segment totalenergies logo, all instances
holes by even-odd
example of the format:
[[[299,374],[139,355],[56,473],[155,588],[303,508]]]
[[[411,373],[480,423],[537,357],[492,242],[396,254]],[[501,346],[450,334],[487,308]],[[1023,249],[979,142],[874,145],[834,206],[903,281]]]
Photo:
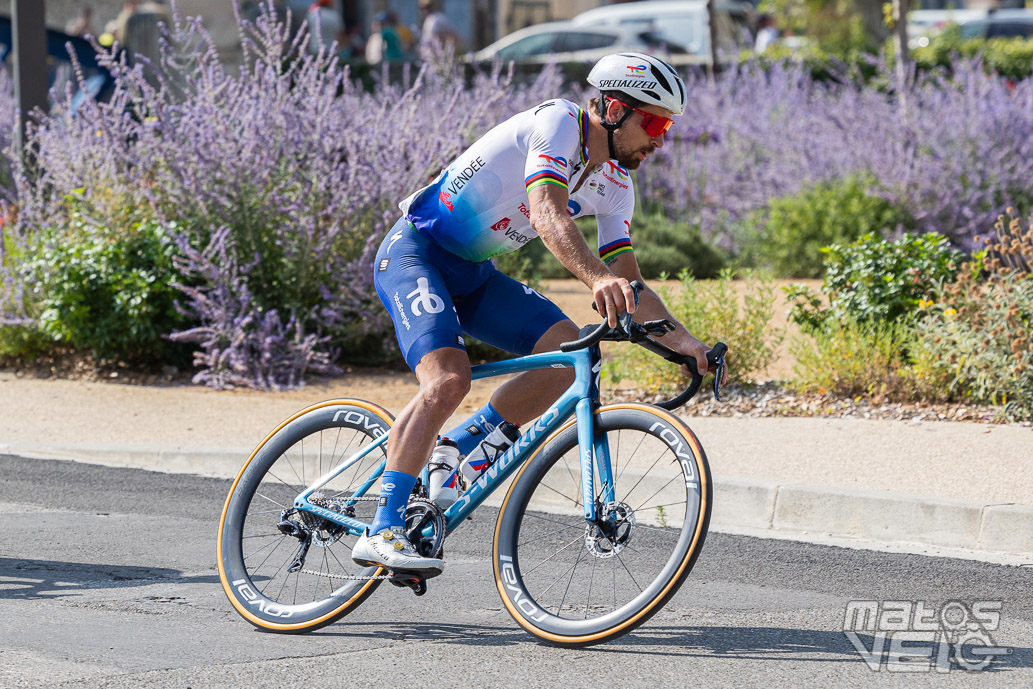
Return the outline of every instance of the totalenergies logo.
[[[628,180],[628,174],[624,168],[616,164],[611,161],[607,161],[610,168],[610,172],[615,175],[619,179],[624,180]]]
[[[638,65],[636,66],[630,65],[627,66],[628,72],[627,77],[645,77],[645,74],[647,67],[646,65]]]
[[[561,169],[565,169],[567,166],[567,161],[563,158],[555,158],[544,154],[540,154],[539,158],[544,160],[549,163]]]

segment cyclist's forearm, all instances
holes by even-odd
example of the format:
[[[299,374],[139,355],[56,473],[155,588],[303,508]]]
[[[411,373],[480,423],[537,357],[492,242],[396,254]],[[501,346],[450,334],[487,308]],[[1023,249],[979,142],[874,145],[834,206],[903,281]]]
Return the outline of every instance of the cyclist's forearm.
[[[698,340],[670,312],[659,296],[646,285],[641,293],[639,307],[634,320],[641,323],[650,320],[667,319],[675,325],[675,330],[663,336],[663,341],[665,345],[677,351],[686,351],[690,344]]]
[[[601,278],[614,277],[610,271],[587,245],[573,221],[564,213],[563,217],[554,217],[544,214],[540,218],[535,228],[546,247],[571,273],[591,288]]]

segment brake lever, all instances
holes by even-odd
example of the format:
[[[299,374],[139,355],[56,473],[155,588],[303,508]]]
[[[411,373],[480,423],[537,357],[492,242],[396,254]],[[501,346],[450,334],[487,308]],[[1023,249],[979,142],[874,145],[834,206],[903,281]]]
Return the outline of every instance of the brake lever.
[[[645,322],[646,323],[641,324],[644,329],[651,334],[661,336],[669,332],[673,332],[675,328],[674,324],[669,319],[659,319]]]
[[[713,393],[716,401],[721,401],[719,390],[720,388],[720,382],[723,377],[726,365],[725,362],[724,355],[722,355],[715,360],[716,368],[713,381]]]

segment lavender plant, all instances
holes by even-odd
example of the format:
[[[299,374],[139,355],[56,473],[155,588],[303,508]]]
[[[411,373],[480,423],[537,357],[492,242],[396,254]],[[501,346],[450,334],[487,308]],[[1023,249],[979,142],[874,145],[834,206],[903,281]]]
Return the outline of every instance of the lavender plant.
[[[112,101],[57,110],[32,133],[40,166],[33,183],[6,147],[12,178],[3,195],[4,240],[0,245],[0,320],[30,324],[37,316],[46,264],[24,260],[66,234],[47,230],[70,226],[66,197],[75,193],[82,221],[106,232],[92,233],[121,242],[116,221],[129,207],[142,225],[161,228],[164,241],[175,248],[174,278],[188,325],[167,334],[197,348],[198,383],[274,387],[297,385],[306,374],[325,373],[370,351],[393,351],[389,323],[372,287],[372,256],[381,236],[398,215],[394,204],[426,181],[487,129],[518,110],[559,94],[583,101],[580,89],[563,89],[556,72],[545,71],[536,84],[519,85],[498,70],[464,83],[460,70],[440,59],[394,83],[381,74],[370,92],[357,87],[332,55],[307,56],[304,33],[293,34],[273,17],[270,4],[256,22],[240,22],[245,61],[238,72],[224,66],[200,23],[176,17],[157,64],[129,63],[116,51],[101,57],[118,82]],[[712,83],[690,75],[688,113],[680,118],[656,158],[636,173],[637,195],[649,216],[661,212],[699,228],[704,238],[734,252],[742,240],[742,226],[757,217],[762,224],[773,199],[789,197],[821,183],[853,178],[871,180],[865,194],[880,196],[905,212],[916,232],[939,231],[963,249],[978,249],[973,237],[1010,202],[1022,208],[1033,202],[1033,80],[1010,85],[985,73],[976,61],[954,63],[949,79],[933,72],[900,86],[887,69],[875,88],[845,76],[837,83],[815,83],[806,68],[785,63],[762,68],[748,64]],[[0,146],[13,128],[13,105],[8,81],[0,75]],[[902,227],[882,227],[886,234],[900,233]]]
[[[176,18],[163,47],[161,64],[130,63],[113,51],[101,58],[116,78],[116,92],[110,104],[89,104],[72,117],[66,111],[46,120],[36,134],[42,175],[34,186],[23,175],[17,180],[22,226],[27,242],[42,241],[45,228],[64,221],[60,192],[72,188],[100,220],[117,210],[106,206],[112,199],[137,204],[157,217],[178,249],[176,263],[184,310],[195,326],[171,333],[172,339],[198,345],[196,381],[219,387],[245,384],[269,389],[300,384],[306,374],[333,372],[338,351],[362,355],[355,342],[367,337],[378,343],[389,337],[390,324],[372,288],[372,259],[380,238],[397,216],[396,202],[422,184],[501,117],[537,101],[536,91],[558,91],[551,71],[538,83],[517,88],[499,71],[480,76],[466,89],[457,70],[428,69],[413,74],[401,85],[382,80],[372,94],[356,88],[332,55],[304,55],[304,31],[294,36],[268,12],[253,24],[240,24],[246,61],[238,73],[231,73],[222,63],[201,23]]]
[[[958,248],[977,249],[974,238],[1006,205],[1029,206],[1033,200],[1028,181],[1033,173],[1033,80],[1011,85],[1004,79],[987,76],[977,60],[955,62],[950,80],[938,73],[926,73],[901,86],[883,63],[875,65],[883,74],[873,82],[891,84],[889,89],[870,87],[843,74],[840,83],[815,83],[806,67],[783,61],[766,69],[750,62],[712,83],[691,74],[688,81],[689,101],[686,114],[676,122],[656,160],[636,173],[640,199],[661,205],[671,217],[699,218],[704,235],[727,248],[737,250],[743,225],[765,215],[772,199],[788,197],[819,183],[859,176],[872,179],[871,193],[882,196],[913,219],[915,233],[937,232],[947,235]],[[701,144],[697,134],[701,126],[718,135]],[[903,227],[884,227],[887,235],[901,234]],[[906,109],[897,95],[906,90]]]

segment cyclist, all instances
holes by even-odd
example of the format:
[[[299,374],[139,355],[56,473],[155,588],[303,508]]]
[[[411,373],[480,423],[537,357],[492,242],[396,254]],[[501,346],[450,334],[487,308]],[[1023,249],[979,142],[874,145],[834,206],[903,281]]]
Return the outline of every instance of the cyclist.
[[[421,390],[396,419],[390,435],[378,509],[371,527],[352,548],[356,563],[433,576],[443,569],[442,559],[419,556],[404,536],[404,510],[418,475],[430,457],[439,431],[470,391],[471,367],[464,345],[463,333],[518,355],[557,350],[562,342],[577,339],[578,329],[548,298],[496,270],[490,258],[519,248],[537,235],[561,263],[592,290],[596,306],[613,328],[620,313],[636,311],[631,280],[642,280],[629,236],[635,193],[628,173],[661,146],[672,121],[686,110],[686,88],[676,71],[664,61],[638,52],[605,56],[593,67],[587,81],[601,92],[584,110],[566,99],[549,100],[494,127],[440,173],[434,181],[399,204],[404,215],[387,234],[377,254],[374,279],[378,294],[391,315],[402,353],[419,380]],[[465,455],[502,423],[523,424],[542,414],[574,380],[573,369],[527,371],[502,385],[483,408],[447,434]],[[674,350],[694,357],[705,374],[707,348],[680,324],[663,341]],[[638,306],[641,319],[673,318],[657,295],[647,287]],[[591,252],[572,219],[583,215],[597,216],[599,256]]]

